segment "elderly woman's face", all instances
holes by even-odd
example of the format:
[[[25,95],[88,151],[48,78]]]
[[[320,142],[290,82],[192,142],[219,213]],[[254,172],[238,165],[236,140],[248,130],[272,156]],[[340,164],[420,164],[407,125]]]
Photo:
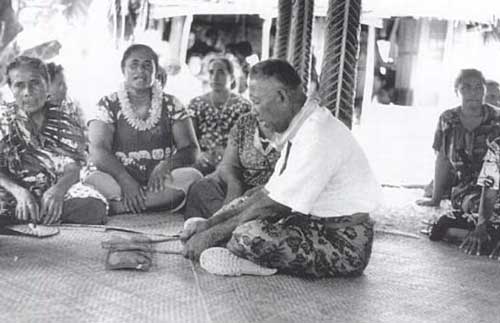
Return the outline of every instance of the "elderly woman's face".
[[[15,98],[16,104],[29,115],[33,114],[41,110],[47,101],[48,91],[48,84],[39,71],[28,66],[21,66],[10,71],[9,70],[9,75],[11,82],[10,88]]]
[[[139,49],[132,52],[128,58],[126,59],[123,72],[125,77],[125,81],[128,86],[137,89],[144,89],[152,86],[156,73],[156,69],[153,54],[149,51],[145,49]]]
[[[209,77],[209,81],[210,87],[214,90],[219,90],[228,88],[232,78],[227,68],[226,64],[221,61],[214,60],[210,63],[208,69]]]
[[[458,87],[458,91],[462,99],[462,105],[468,106],[481,105],[483,102],[485,91],[485,87],[481,79],[473,76],[463,78],[461,83]]]

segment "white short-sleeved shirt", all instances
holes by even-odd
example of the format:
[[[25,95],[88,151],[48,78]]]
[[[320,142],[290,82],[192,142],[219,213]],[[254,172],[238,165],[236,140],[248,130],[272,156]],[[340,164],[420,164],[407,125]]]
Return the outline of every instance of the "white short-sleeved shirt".
[[[381,190],[364,153],[348,128],[331,114],[326,108],[320,107],[316,100],[308,100],[299,113],[294,118],[289,128],[285,133],[279,136],[277,145],[282,147],[281,156],[276,165],[273,174],[265,187],[271,199],[290,208],[294,211],[321,217],[332,217],[349,215],[360,212],[371,212],[378,204],[381,198]]]

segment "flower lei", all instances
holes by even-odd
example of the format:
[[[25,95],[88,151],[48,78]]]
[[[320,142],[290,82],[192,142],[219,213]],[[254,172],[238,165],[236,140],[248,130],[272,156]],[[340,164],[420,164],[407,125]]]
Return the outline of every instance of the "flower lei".
[[[117,93],[120,104],[122,108],[122,113],[126,121],[134,128],[139,131],[144,131],[152,129],[156,125],[160,119],[161,115],[162,100],[163,96],[163,92],[159,83],[155,81],[152,87],[152,95],[150,112],[148,118],[144,119],[138,118],[131,106],[131,104],[124,83],[122,83]]]

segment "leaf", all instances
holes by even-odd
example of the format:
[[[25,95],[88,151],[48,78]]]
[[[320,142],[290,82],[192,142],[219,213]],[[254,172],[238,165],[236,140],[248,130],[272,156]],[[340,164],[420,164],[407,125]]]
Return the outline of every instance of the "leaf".
[[[327,16],[326,37],[323,64],[321,72],[320,89],[320,93],[323,105],[330,109],[334,115],[350,128],[352,125],[352,120],[356,80],[356,70],[358,46],[358,36],[361,6],[361,0],[329,0],[329,4]]]

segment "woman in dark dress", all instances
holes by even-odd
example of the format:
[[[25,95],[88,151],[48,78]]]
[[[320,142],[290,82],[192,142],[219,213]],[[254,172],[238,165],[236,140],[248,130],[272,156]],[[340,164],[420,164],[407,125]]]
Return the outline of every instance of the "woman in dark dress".
[[[202,176],[200,172],[190,167],[194,162],[199,150],[191,120],[191,116],[181,103],[174,97],[163,92],[161,86],[155,79],[156,72],[158,68],[158,56],[149,46],[137,44],[131,46],[124,52],[121,64],[122,71],[125,79],[119,90],[101,99],[94,114],[89,119],[90,165],[84,182],[92,184],[110,200],[111,211],[115,213],[131,212],[138,213],[146,210],[159,208],[172,210],[182,207],[190,184]]]

